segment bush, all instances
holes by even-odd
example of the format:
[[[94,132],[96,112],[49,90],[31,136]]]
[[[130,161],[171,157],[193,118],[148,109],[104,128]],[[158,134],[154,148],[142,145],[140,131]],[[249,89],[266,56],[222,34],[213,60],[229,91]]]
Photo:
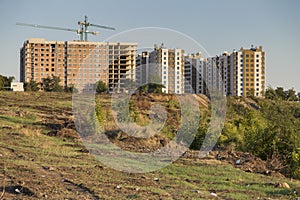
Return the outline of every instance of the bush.
[[[108,88],[106,84],[102,81],[98,81],[96,85],[96,92],[99,93],[103,93],[108,91]]]
[[[39,84],[35,81],[32,79],[31,78],[30,82],[25,83],[24,89],[26,90],[24,91],[33,91],[34,92],[39,91]]]
[[[59,84],[61,80],[60,79],[60,78],[56,76],[52,76],[52,78],[50,77],[44,78],[42,82],[42,87],[44,91],[49,92],[61,92],[63,91],[63,87]]]

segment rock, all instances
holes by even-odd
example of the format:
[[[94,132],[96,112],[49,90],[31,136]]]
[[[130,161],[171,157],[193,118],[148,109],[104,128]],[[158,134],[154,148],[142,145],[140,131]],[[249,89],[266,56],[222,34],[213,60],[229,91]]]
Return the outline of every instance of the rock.
[[[155,178],[152,180],[156,181],[159,181],[159,178]]]
[[[148,177],[147,177],[143,175],[143,176],[140,177],[147,180],[150,178]]]
[[[42,166],[42,167],[44,170],[53,171],[55,170],[53,167],[49,166]]]
[[[104,167],[100,165],[95,165],[95,168],[102,169],[104,169]]]
[[[118,186],[117,184],[116,189],[121,189],[123,187],[119,185]]]
[[[212,196],[217,197],[217,194],[212,192],[212,193],[209,194]]]
[[[286,188],[284,189],[290,189],[290,187],[288,183],[284,182],[280,183],[278,183],[277,182],[276,187]]]
[[[1,129],[9,129],[10,130],[14,128],[11,126],[5,125],[1,127],[3,128]]]
[[[245,170],[245,172],[253,173],[253,170],[251,168],[247,168],[249,169]]]
[[[199,190],[191,190],[191,192],[194,192],[199,194],[203,194],[204,193]]]

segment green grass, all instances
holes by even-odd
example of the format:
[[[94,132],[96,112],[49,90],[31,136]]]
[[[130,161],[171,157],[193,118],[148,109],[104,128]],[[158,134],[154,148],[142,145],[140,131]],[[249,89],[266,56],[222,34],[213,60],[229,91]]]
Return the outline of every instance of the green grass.
[[[259,198],[266,199],[294,199],[294,190],[300,187],[300,182],[283,178],[279,178],[244,172],[229,165],[215,161],[183,158],[157,171],[139,174],[121,172],[110,168],[91,155],[81,151],[83,147],[80,141],[57,137],[51,137],[44,134],[49,130],[42,125],[36,126],[34,123],[42,119],[41,114],[52,110],[48,115],[61,114],[61,110],[55,110],[53,106],[66,111],[70,110],[71,94],[57,94],[41,93],[29,95],[25,94],[23,98],[14,93],[0,93],[1,98],[6,99],[2,107],[14,111],[20,109],[29,115],[25,119],[15,116],[0,114],[0,125],[10,125],[11,129],[0,128],[0,179],[6,187],[21,184],[34,192],[35,196],[27,196],[23,194],[13,194],[6,192],[3,198],[10,199],[42,199],[45,193],[49,199],[95,199],[95,195],[101,199],[213,199],[210,193],[215,192],[220,199],[255,199]],[[117,160],[112,156],[105,155],[104,158],[111,162],[129,162],[136,167],[141,167],[137,161],[125,158]],[[290,185],[291,189],[275,187],[277,182],[286,182]],[[104,151],[111,151],[111,146],[104,146]],[[38,105],[43,106],[44,110],[35,106]],[[23,104],[17,103],[24,98]],[[89,148],[98,148],[95,144]],[[37,104],[35,98],[41,99]],[[47,167],[52,167],[52,170],[47,170]],[[88,188],[89,192],[81,188]],[[115,188],[121,185],[121,189]],[[108,101],[105,97],[103,101]],[[158,181],[153,180],[158,177]]]

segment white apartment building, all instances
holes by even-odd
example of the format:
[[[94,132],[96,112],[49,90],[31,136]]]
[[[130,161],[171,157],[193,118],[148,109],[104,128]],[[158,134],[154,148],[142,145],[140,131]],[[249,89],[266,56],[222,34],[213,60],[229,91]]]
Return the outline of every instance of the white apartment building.
[[[265,52],[262,51],[262,47],[261,46],[257,48],[243,49],[242,47],[239,51],[235,51],[230,54],[226,52],[218,56],[206,58],[202,58],[201,56],[189,55],[185,57],[185,78],[186,82],[185,89],[185,93],[194,93],[198,94],[200,93],[209,95],[210,91],[216,91],[221,92],[225,95],[229,96],[255,96],[259,97],[262,96],[265,89]]]
[[[164,87],[162,90],[163,93],[184,94],[184,50],[180,49],[168,49],[162,45],[158,48],[155,44],[154,50],[149,53],[148,52],[144,52],[137,57],[137,69],[138,67],[137,81],[144,84],[151,83],[158,83],[163,85]]]

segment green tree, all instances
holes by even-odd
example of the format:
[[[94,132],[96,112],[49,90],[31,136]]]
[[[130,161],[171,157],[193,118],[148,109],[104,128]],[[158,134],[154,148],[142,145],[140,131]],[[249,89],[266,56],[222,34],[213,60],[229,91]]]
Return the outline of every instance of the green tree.
[[[59,92],[63,91],[63,87],[59,84],[60,82],[60,78],[56,76],[52,76],[52,78],[50,77],[46,77],[48,78],[43,79],[42,83],[42,87],[44,91],[49,92]]]
[[[274,100],[278,99],[277,93],[276,92],[272,87],[268,87],[265,92],[265,98],[267,99]]]
[[[97,82],[96,87],[96,92],[99,93],[103,93],[108,91],[108,87],[107,86],[104,82],[100,80],[100,81]]]
[[[275,91],[276,93],[279,98],[279,99],[284,100],[286,100],[286,92],[285,92],[283,87],[277,87]]]
[[[0,90],[4,90],[6,88],[10,88],[11,83],[15,78],[11,76],[9,77],[0,75]]]
[[[74,92],[76,92],[74,93],[78,92],[77,88],[75,88],[75,87],[72,83],[70,86],[66,86],[64,90],[66,92],[71,92],[69,93]]]
[[[289,101],[297,101],[298,99],[296,93],[296,92],[293,88],[286,91],[286,99]]]
[[[139,88],[139,92],[143,94],[146,93],[153,93],[160,94],[162,93],[162,89],[165,87],[163,85],[155,83],[148,83],[150,84],[143,85]]]
[[[25,91],[38,91],[39,89],[39,85],[38,87],[39,84],[35,81],[32,79],[31,78],[30,82],[25,83],[25,88],[24,86]]]

